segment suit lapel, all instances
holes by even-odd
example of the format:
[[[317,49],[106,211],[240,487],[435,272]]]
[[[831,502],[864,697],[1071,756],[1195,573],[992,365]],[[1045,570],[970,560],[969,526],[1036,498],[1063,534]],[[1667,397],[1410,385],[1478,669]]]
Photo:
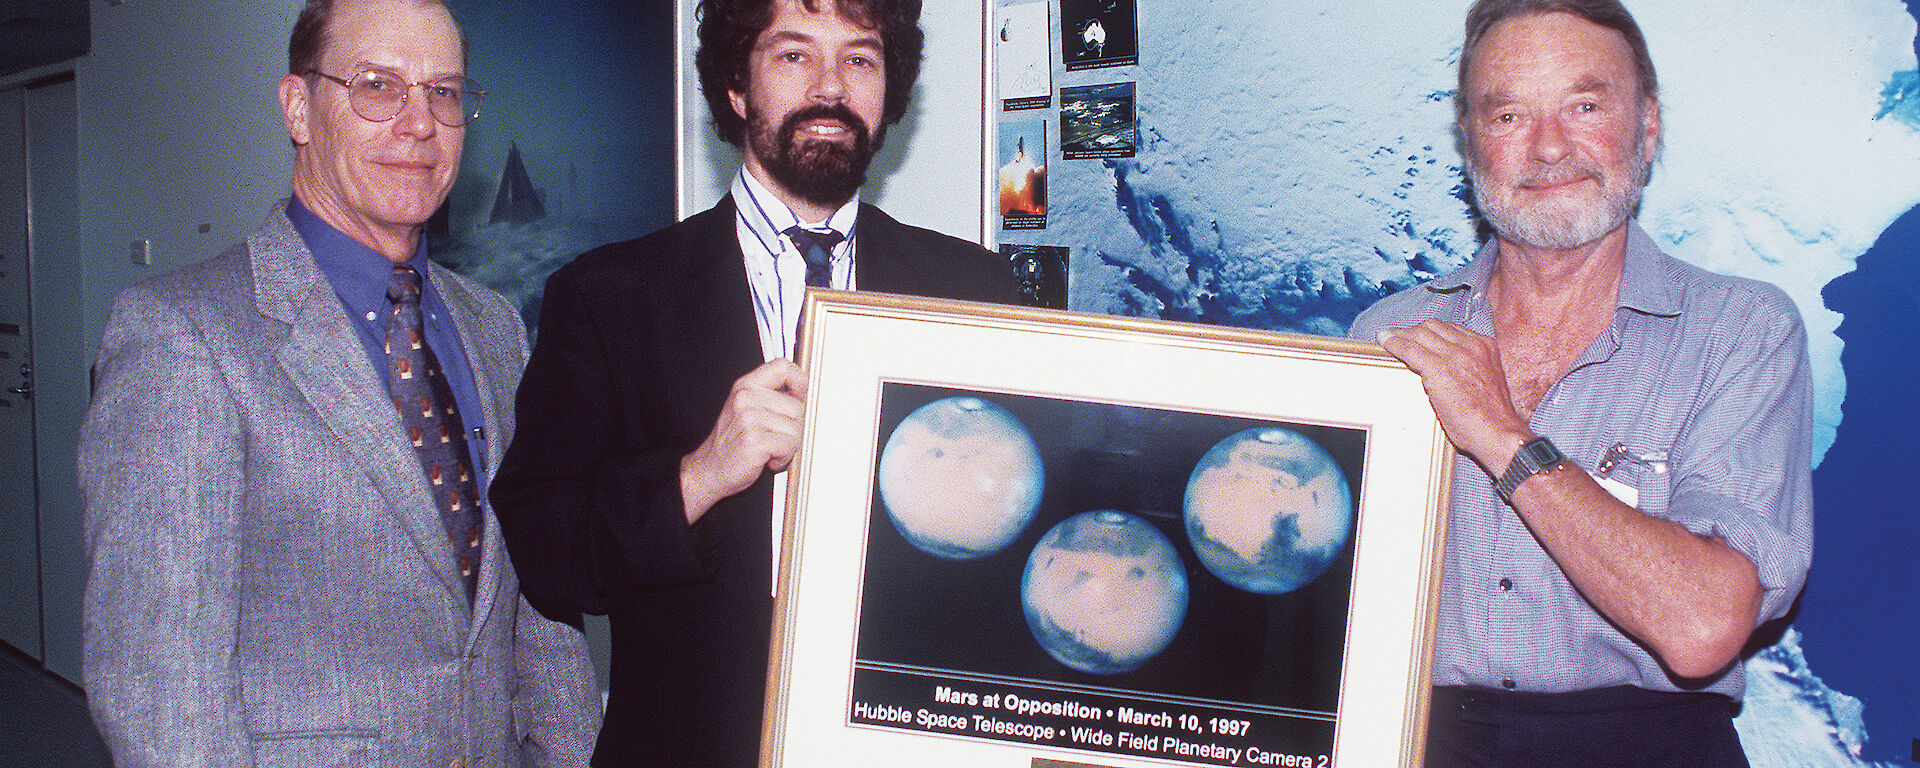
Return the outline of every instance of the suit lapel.
[[[731,195],[726,195],[712,208],[687,220],[688,226],[675,245],[687,256],[679,260],[678,287],[674,298],[687,304],[686,317],[700,318],[699,337],[687,339],[731,378],[763,363],[759,327],[743,253],[736,229],[738,210]]]
[[[278,352],[279,365],[312,409],[371,480],[391,512],[414,543],[424,562],[465,607],[465,588],[416,455],[405,438],[386,387],[372,367],[333,290],[283,212],[276,212],[268,226],[248,239],[258,310],[289,325],[288,336]]]
[[[907,262],[901,258],[902,250],[899,235],[899,225],[876,207],[862,203],[856,225],[856,286],[859,290],[889,293],[910,293],[908,287],[913,284],[914,275],[904,273]]]

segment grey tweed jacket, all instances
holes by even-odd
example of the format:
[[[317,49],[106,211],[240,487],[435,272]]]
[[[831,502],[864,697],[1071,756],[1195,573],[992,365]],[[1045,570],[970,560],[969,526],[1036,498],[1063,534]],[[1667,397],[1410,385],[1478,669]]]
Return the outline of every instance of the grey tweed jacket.
[[[524,601],[489,507],[476,598],[470,607],[421,468],[385,390],[330,286],[280,206],[259,231],[218,257],[131,287],[116,303],[95,364],[95,392],[81,433],[79,461],[90,569],[85,596],[84,680],[92,711],[119,768],[154,766],[585,766],[598,728],[600,707],[582,637],[575,629],[543,618]],[[431,271],[461,334],[484,406],[481,415],[492,467],[511,438],[514,395],[527,351],[520,319],[505,298],[436,266]]]

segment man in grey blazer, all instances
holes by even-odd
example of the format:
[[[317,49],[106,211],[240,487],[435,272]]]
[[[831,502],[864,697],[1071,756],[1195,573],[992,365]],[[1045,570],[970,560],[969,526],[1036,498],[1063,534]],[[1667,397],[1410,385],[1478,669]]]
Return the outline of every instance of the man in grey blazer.
[[[95,718],[118,766],[584,766],[599,724],[599,701],[579,631],[541,617],[523,598],[485,497],[488,474],[511,437],[513,400],[527,348],[517,312],[504,298],[427,261],[422,225],[444,199],[458,168],[465,124],[478,114],[479,88],[464,78],[464,42],[446,6],[431,0],[310,0],[295,27],[279,95],[296,157],[292,193],[245,242],[208,261],[140,283],[119,297],[101,345],[79,459],[91,569],[86,593],[85,680]]]

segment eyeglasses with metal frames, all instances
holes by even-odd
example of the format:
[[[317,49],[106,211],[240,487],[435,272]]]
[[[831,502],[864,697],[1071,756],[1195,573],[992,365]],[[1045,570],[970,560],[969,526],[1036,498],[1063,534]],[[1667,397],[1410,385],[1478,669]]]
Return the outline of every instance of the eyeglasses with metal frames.
[[[306,72],[336,83],[347,89],[349,104],[357,115],[372,122],[383,122],[396,116],[404,107],[414,86],[420,86],[426,95],[429,111],[437,122],[450,127],[460,127],[478,117],[482,100],[486,93],[476,82],[464,77],[453,77],[427,82],[410,82],[396,73],[384,69],[370,68],[357,72],[351,79],[343,79],[311,68]]]

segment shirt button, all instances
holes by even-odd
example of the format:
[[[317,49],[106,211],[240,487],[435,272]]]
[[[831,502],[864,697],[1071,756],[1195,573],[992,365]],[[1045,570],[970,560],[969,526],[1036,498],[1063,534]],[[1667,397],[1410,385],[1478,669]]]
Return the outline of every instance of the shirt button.
[[[1510,591],[1513,587],[1513,582],[1508,578],[1502,578],[1498,583],[1499,587],[1504,591]]]
[[[366,320],[370,322],[375,321],[377,316],[375,311],[370,311],[366,313]]]
[[[1504,679],[1501,683],[1502,687],[1508,690],[1514,690],[1517,686],[1516,682],[1511,679]]]

